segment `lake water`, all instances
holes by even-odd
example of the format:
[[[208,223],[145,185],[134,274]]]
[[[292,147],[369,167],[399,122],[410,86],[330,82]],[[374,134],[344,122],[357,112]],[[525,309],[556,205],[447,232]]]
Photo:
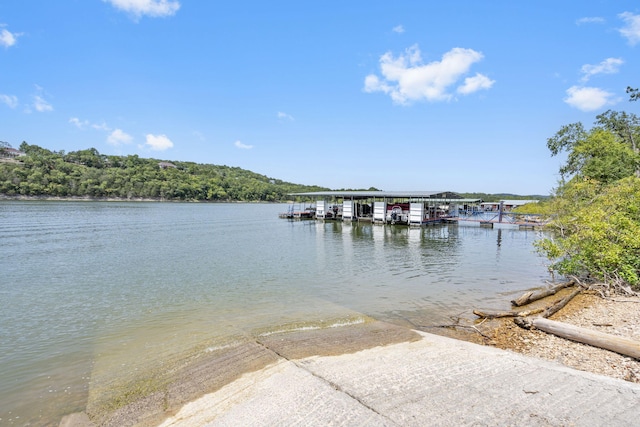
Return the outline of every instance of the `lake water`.
[[[187,350],[221,348],[238,339],[290,329],[327,327],[359,322],[368,317],[400,324],[405,318],[421,325],[438,324],[452,314],[472,317],[473,308],[509,309],[509,299],[527,289],[543,285],[549,277],[544,260],[534,253],[532,243],[542,236],[538,231],[453,225],[418,228],[308,221],[290,221],[278,218],[289,206],[274,204],[226,204],[0,201],[0,425],[55,425],[64,414],[83,410],[97,377],[130,375],[151,365],[166,363]]]

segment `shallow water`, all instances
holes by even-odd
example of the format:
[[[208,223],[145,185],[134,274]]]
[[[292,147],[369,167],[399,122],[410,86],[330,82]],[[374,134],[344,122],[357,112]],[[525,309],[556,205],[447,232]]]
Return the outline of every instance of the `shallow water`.
[[[189,351],[211,351],[251,337],[283,330],[334,327],[371,318],[398,323],[408,319],[420,325],[436,324],[451,314],[471,316],[473,307],[507,309],[510,297],[550,279],[543,261],[533,251],[532,242],[542,236],[538,231],[451,225],[421,228],[284,220],[277,217],[288,206],[271,204],[223,204],[0,201],[0,425],[42,425],[58,421],[63,414],[85,409],[88,397],[101,378],[120,375],[125,377],[155,366],[162,366]]]

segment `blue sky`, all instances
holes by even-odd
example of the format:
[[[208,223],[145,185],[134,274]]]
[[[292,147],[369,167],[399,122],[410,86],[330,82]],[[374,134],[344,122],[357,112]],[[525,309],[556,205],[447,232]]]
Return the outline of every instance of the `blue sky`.
[[[23,140],[55,151],[95,148],[104,154],[127,155],[235,166],[287,181],[333,188],[377,188],[385,190],[445,190],[461,192],[548,194],[556,186],[561,158],[551,158],[545,142],[563,125],[580,121],[589,128],[597,115],[609,109],[639,114],[640,102],[629,103],[626,86],[640,87],[640,4],[636,1],[527,2],[515,1],[273,1],[113,0],[3,0],[0,4],[0,139],[17,148]]]

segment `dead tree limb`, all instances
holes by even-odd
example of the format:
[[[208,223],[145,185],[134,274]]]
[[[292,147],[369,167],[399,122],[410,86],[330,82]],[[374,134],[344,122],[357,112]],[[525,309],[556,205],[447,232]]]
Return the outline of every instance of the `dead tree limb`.
[[[578,286],[567,296],[557,301],[552,305],[545,309],[541,308],[524,311],[491,311],[473,310],[473,313],[478,317],[490,319],[508,317],[516,317],[516,318],[529,316],[536,314],[542,313],[541,316],[546,318],[552,315],[564,307],[573,298],[582,291],[582,288]]]
[[[450,316],[450,319],[456,323],[451,324],[437,325],[420,325],[405,317],[397,314],[395,315],[411,325],[413,329],[424,331],[425,330],[437,328],[449,328],[454,329],[459,328],[468,329],[472,329],[483,337],[487,339],[492,339],[482,332],[474,325],[464,325],[460,324],[461,318],[460,316]],[[478,325],[478,326],[482,325],[482,324],[486,319]]]
[[[546,297],[555,294],[560,290],[564,288],[569,287],[575,284],[575,282],[572,278],[572,280],[563,283],[557,284],[549,288],[536,291],[531,291],[527,292],[520,297],[516,299],[511,301],[511,305],[518,307],[522,306]]]
[[[482,318],[489,319],[508,317],[526,317],[531,315],[540,313],[544,311],[544,309],[540,308],[531,310],[516,312],[518,311],[491,311],[473,310],[473,313],[477,316]]]
[[[596,347],[605,349],[627,356],[640,359],[640,342],[617,336],[579,327],[561,322],[559,322],[539,317],[531,319],[518,319],[519,321],[534,327],[542,331],[567,339]]]
[[[491,337],[486,335],[482,332],[474,325],[468,325],[452,324],[450,325],[438,325],[424,326],[420,328],[420,330],[440,328],[447,329],[454,329],[458,328],[467,329],[472,329],[484,338],[489,339],[491,339]]]
[[[551,306],[542,311],[541,316],[533,319],[546,318],[554,314],[564,307],[565,305],[579,293],[582,291],[582,287],[578,286],[570,294],[563,298],[557,301]],[[519,316],[514,319],[514,323],[519,326],[525,329],[531,329],[533,326],[532,321],[534,320],[526,319],[525,320],[525,316]]]
[[[567,303],[582,291],[582,287],[577,286],[570,294],[558,301],[548,308],[542,313],[542,318],[547,318],[554,314],[567,305]]]

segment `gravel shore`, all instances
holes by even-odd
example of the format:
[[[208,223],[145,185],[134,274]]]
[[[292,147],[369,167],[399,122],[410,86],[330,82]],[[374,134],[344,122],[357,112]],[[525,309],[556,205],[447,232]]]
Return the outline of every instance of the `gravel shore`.
[[[512,319],[503,319],[492,329],[482,329],[483,333],[491,338],[484,342],[489,345],[534,357],[555,361],[571,368],[603,375],[640,384],[640,360],[625,356],[606,350],[571,341],[537,330],[525,330],[515,325]],[[593,330],[624,337],[640,342],[640,297],[619,296],[606,299],[594,293],[582,293],[574,298],[569,304],[553,316],[550,319]]]

